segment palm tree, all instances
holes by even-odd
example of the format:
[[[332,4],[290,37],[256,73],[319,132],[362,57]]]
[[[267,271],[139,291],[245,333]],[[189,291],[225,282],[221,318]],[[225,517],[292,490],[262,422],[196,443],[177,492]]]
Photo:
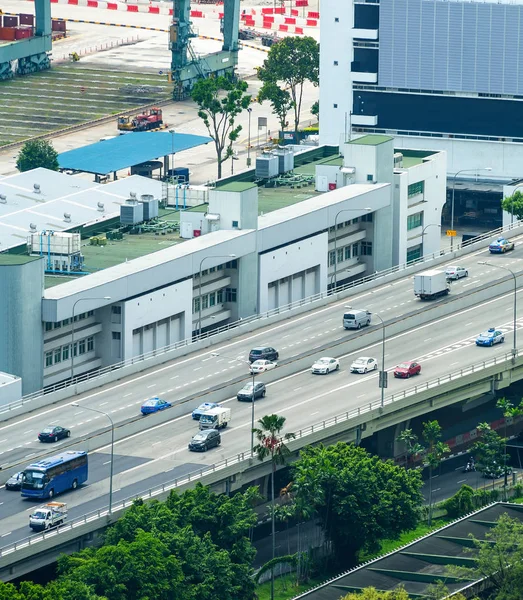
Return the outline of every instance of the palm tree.
[[[290,455],[290,451],[285,442],[296,437],[292,432],[281,435],[286,419],[287,418],[272,414],[274,415],[267,415],[257,421],[261,427],[252,429],[259,443],[254,446],[254,451],[261,462],[270,456],[272,469],[271,476],[271,518],[272,540],[272,561],[275,557],[275,499],[274,482],[276,466],[285,464],[286,458]],[[274,600],[274,568],[271,566],[271,600]]]
[[[424,449],[422,445],[418,443],[418,438],[416,434],[414,434],[412,429],[405,429],[400,433],[396,439],[399,442],[404,442],[406,449],[406,467],[409,468],[409,462],[413,461],[414,457],[422,453]]]
[[[432,525],[433,504],[432,499],[432,481],[433,471],[440,465],[445,454],[450,453],[450,449],[447,444],[441,441],[442,428],[436,420],[423,423],[423,430],[422,434],[427,446],[426,451],[425,460],[429,467],[429,499],[428,526]]]
[[[514,406],[507,398],[499,398],[495,406],[503,412],[504,420],[504,493],[503,499],[506,501],[507,497],[508,473],[507,468],[507,420],[521,415],[523,412],[523,400],[519,406]]]

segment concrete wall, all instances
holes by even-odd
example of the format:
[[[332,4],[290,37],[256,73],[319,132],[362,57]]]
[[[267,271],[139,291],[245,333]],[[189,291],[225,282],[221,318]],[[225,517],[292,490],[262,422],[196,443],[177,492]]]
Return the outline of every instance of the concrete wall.
[[[328,236],[326,232],[315,236],[259,255],[259,311],[264,312],[288,304],[319,292],[327,286],[327,256]]]
[[[0,370],[22,378],[22,390],[25,395],[43,388],[43,333],[41,305],[44,283],[44,260],[39,258],[32,260],[26,260],[23,256],[18,264],[1,264],[0,269]]]
[[[120,360],[127,360],[134,357],[175,343],[191,336],[192,328],[192,310],[193,290],[192,281],[190,279],[132,299],[122,303],[122,355]]]
[[[486,167],[490,167],[492,171],[484,174],[485,178],[498,177],[520,179],[523,175],[523,144],[519,143],[500,141],[465,140],[452,138],[430,137],[400,136],[395,135],[395,147],[398,151],[402,148],[438,151],[445,151],[447,155],[447,173],[453,175],[462,169],[474,169]]]

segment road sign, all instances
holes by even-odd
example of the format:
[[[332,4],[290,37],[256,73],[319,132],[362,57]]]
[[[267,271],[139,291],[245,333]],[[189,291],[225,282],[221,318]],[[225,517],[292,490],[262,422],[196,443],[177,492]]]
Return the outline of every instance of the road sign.
[[[447,236],[450,237],[455,237],[457,234],[456,230],[447,230],[446,233]]]

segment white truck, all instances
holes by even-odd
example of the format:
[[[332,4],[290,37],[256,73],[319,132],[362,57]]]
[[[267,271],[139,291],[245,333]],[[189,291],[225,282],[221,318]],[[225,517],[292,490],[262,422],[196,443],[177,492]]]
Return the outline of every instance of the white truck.
[[[431,270],[418,274],[414,275],[414,294],[422,300],[431,300],[448,294],[450,290],[450,285],[444,271]]]
[[[200,430],[207,429],[219,429],[227,427],[228,424],[231,418],[231,409],[224,407],[216,407],[218,408],[211,409],[201,415],[199,422],[199,426]]]
[[[67,518],[67,505],[64,503],[54,502],[50,502],[36,509],[29,517],[29,526],[36,531],[43,531],[62,524]]]

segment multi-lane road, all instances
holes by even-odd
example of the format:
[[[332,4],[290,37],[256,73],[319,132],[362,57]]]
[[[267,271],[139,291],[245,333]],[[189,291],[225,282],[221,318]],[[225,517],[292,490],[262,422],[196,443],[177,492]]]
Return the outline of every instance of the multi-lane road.
[[[348,332],[343,329],[341,321],[346,303],[376,312],[386,321],[407,315],[426,305],[413,297],[412,278],[409,277],[293,318],[232,340],[75,398],[80,407],[72,407],[68,401],[18,418],[0,427],[0,460],[3,467],[31,462],[50,448],[35,441],[38,431],[47,424],[56,423],[71,428],[72,440],[86,438],[106,427],[104,417],[87,410],[83,406],[108,411],[117,424],[138,416],[140,404],[149,396],[159,395],[172,402],[186,401],[187,413],[164,424],[151,427],[149,419],[143,418],[143,431],[117,443],[115,450],[115,500],[131,496],[151,486],[249,449],[251,404],[238,403],[234,397],[226,401],[233,411],[232,424],[223,434],[221,447],[202,454],[189,454],[186,444],[198,426],[189,413],[209,388],[237,382],[238,388],[249,378],[247,366],[235,359],[246,360],[250,347],[267,343],[279,349],[282,364],[304,354],[310,354],[312,362],[321,355],[332,355],[340,360],[341,370],[326,376],[313,376],[305,369],[277,379],[267,384],[267,397],[255,403],[257,417],[274,412],[286,416],[288,431],[294,431],[379,398],[377,374],[357,375],[348,373],[349,364],[358,356],[381,357],[381,343],[365,345],[366,330]],[[511,294],[497,295],[494,287],[490,300],[389,337],[386,343],[385,368],[390,371],[401,361],[415,359],[422,363],[422,375],[410,380],[389,380],[389,394],[505,352],[510,350],[513,298]],[[89,485],[78,491],[62,496],[71,508],[71,516],[78,516],[107,504],[109,464],[108,447],[91,454]],[[504,278],[506,271],[477,262],[486,259],[520,272],[523,266],[523,247],[510,254],[490,257],[484,251],[473,253],[458,262],[469,269],[470,276],[452,285],[452,295],[458,295]],[[0,491],[0,514],[3,535],[0,546],[30,535],[26,520],[33,503],[21,499],[18,493]],[[507,343],[489,348],[479,348],[474,345],[476,334],[494,324],[507,332]],[[361,336],[361,349],[346,356],[337,351],[340,341]],[[68,441],[54,444],[53,450],[66,446]],[[523,316],[517,327],[523,327]]]

